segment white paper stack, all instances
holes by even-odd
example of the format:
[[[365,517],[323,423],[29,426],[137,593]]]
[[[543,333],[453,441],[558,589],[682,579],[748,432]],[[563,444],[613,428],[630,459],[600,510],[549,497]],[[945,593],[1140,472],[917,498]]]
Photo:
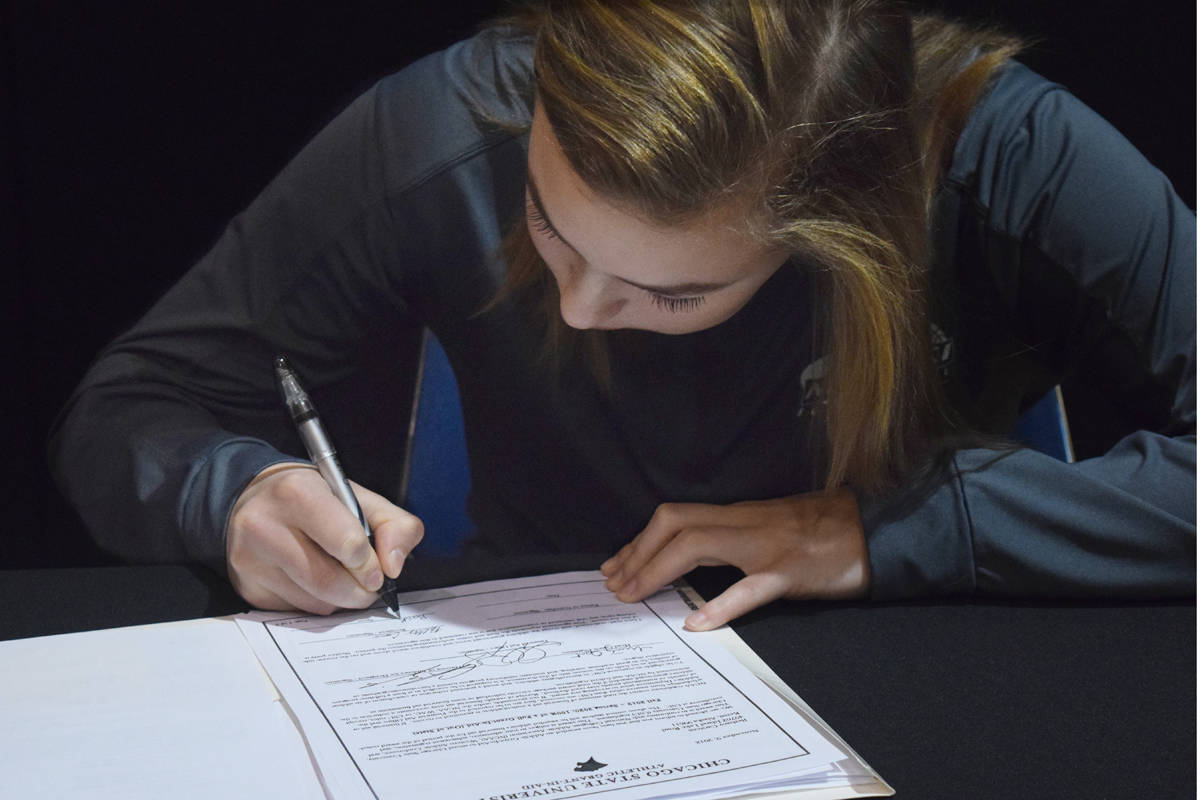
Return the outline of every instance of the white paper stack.
[[[604,587],[600,573],[582,572],[473,584],[404,595],[397,614],[378,608],[326,617],[262,612],[237,618],[258,658],[295,714],[329,791],[337,798],[438,798],[442,800],[603,797],[612,799],[767,797],[829,798],[890,795],[894,792],[729,629],[699,634],[683,631],[683,620],[699,599],[685,586],[673,587],[637,604],[622,604]]]

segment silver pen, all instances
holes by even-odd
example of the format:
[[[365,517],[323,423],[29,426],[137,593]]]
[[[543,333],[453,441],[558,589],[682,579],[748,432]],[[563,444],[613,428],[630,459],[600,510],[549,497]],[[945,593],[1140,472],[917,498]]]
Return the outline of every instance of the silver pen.
[[[285,405],[311,460],[335,496],[357,517],[372,548],[375,544],[373,533],[345,475],[342,470],[332,443],[325,431],[310,398],[285,357],[281,355],[275,359],[275,376]],[[398,610],[397,590],[396,581],[385,574],[379,593],[391,611]]]

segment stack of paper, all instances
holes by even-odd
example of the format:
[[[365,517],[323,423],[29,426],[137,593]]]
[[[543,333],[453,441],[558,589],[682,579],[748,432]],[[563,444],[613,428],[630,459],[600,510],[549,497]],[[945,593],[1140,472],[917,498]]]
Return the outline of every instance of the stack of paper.
[[[232,621],[207,619],[0,642],[0,798],[84,798],[88,800],[150,798],[326,798],[302,737]]]
[[[756,796],[820,798],[891,795],[893,791],[730,631],[687,633],[681,624],[698,600],[684,585],[665,590],[639,604],[622,604],[604,587],[600,573],[588,572],[491,582],[407,594],[394,614],[381,607],[326,617],[281,613],[255,613],[238,618],[238,624],[298,721],[328,792],[335,798],[436,798],[440,800],[506,800],[603,796],[617,800]]]

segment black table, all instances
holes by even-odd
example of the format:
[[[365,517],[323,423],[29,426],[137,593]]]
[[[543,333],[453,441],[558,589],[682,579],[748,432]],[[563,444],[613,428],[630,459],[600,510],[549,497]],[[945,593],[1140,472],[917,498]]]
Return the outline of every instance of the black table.
[[[1194,604],[948,601],[881,605],[845,603],[775,604],[735,622],[734,629],[865,759],[897,789],[898,798],[1192,798],[1196,796],[1196,617]],[[236,613],[247,609],[226,581],[199,567],[146,566],[78,569],[0,571],[0,638],[14,638]],[[428,557],[413,562],[401,578],[406,589],[595,566],[593,557],[530,557],[484,564]],[[726,570],[701,570],[690,578],[709,597],[734,576]]]

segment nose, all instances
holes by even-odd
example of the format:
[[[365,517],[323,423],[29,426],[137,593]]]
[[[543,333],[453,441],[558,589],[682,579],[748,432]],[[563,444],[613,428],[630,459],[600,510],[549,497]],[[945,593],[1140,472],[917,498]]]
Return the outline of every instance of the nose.
[[[565,324],[576,329],[591,329],[609,327],[608,323],[617,315],[625,301],[613,295],[610,279],[586,269],[572,270],[565,280],[559,280],[560,312]]]

